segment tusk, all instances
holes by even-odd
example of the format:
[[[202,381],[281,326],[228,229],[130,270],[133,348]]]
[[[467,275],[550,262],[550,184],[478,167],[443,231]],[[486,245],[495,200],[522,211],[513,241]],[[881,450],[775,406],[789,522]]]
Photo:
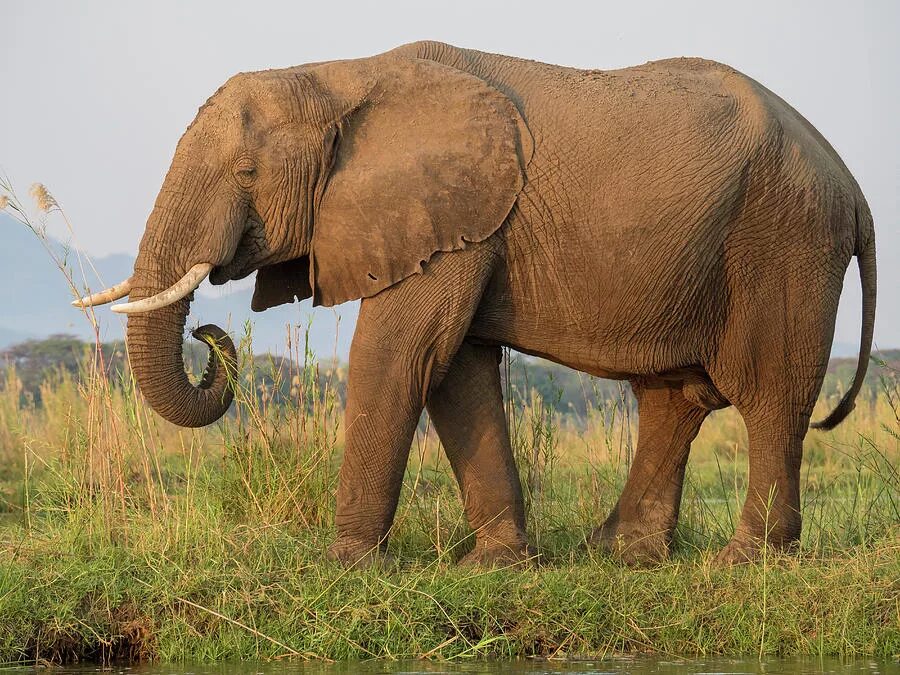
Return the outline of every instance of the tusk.
[[[106,304],[119,299],[128,295],[132,286],[132,279],[130,278],[122,282],[104,290],[81,298],[77,300],[72,301],[71,305],[78,308],[85,308],[91,306]]]
[[[153,296],[136,301],[110,307],[113,312],[126,314],[147,312],[165,307],[184,298],[196,289],[209,274],[213,267],[211,263],[198,263],[191,268],[180,280],[167,289]]]

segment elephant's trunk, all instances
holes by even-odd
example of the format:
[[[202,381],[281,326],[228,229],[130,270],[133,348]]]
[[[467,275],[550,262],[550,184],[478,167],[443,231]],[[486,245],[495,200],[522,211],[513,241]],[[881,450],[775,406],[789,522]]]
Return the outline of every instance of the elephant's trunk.
[[[126,339],[131,367],[143,395],[153,409],[170,422],[187,427],[199,427],[212,423],[225,414],[234,397],[233,378],[236,371],[236,354],[233,342],[225,332],[216,326],[208,325],[193,331],[193,337],[206,343],[210,348],[206,370],[200,382],[195,385],[189,379],[183,359],[183,333],[193,293],[166,306],[144,312],[129,314]],[[184,262],[176,257],[181,224],[194,219],[180,219],[177,211],[164,208],[155,208],[137,258],[129,296],[130,303],[154,296],[168,289],[182,278],[193,261]],[[205,258],[209,247],[201,246]]]
[[[223,330],[213,325],[202,326],[191,333],[195,338],[211,345],[206,370],[199,384],[195,385],[188,378],[183,359],[183,331],[191,299],[185,298],[161,309],[128,317],[127,342],[131,367],[145,399],[156,412],[169,421],[180,426],[199,427],[212,423],[225,414],[233,399],[234,394],[232,381],[236,370],[236,354],[233,342]]]

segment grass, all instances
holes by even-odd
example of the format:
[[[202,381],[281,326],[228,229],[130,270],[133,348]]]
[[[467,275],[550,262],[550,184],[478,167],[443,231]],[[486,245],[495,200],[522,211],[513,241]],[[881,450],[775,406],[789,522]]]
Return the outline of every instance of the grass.
[[[333,491],[343,441],[340,414],[328,377],[315,377],[316,364],[302,359],[293,379],[294,402],[275,405],[256,395],[254,369],[242,384],[235,416],[207,430],[180,430],[156,418],[142,403],[127,375],[109,378],[87,365],[80,378],[61,374],[43,384],[41,407],[22,401],[11,369],[0,392],[0,567],[0,661],[19,662],[126,659],[345,658],[560,656],[645,651],[679,654],[875,655],[884,657],[900,655],[900,490],[896,385],[862,404],[850,421],[832,433],[808,436],[803,480],[804,533],[801,553],[728,570],[711,565],[711,555],[730,536],[746,482],[746,443],[739,418],[728,410],[714,415],[705,426],[692,454],[673,560],[650,569],[630,569],[581,546],[586,532],[611,508],[625,477],[636,428],[624,400],[608,400],[582,421],[561,415],[539,399],[512,411],[511,424],[527,499],[530,534],[548,559],[540,568],[484,570],[458,568],[453,563],[472,545],[451,474],[427,422],[416,438],[391,544],[402,563],[399,569],[348,572],[322,560],[332,535]]]
[[[900,640],[900,389],[895,372],[884,367],[881,387],[862,399],[849,421],[831,433],[811,432],[806,441],[803,475],[804,540],[796,556],[766,555],[760,562],[735,568],[717,568],[710,559],[733,531],[746,486],[746,434],[737,414],[727,409],[711,416],[693,447],[673,558],[651,569],[631,569],[581,545],[589,529],[605,518],[625,480],[637,436],[628,390],[592,400],[584,415],[561,414],[549,400],[527,391],[508,397],[510,427],[526,494],[529,534],[546,558],[541,567],[487,570],[459,568],[453,563],[472,545],[450,469],[426,420],[416,436],[390,545],[401,562],[400,568],[348,572],[325,561],[323,553],[333,534],[334,489],[343,443],[340,399],[341,367],[316,363],[296,331],[288,345],[291,369],[252,367],[248,334],[241,345],[242,366],[234,414],[206,430],[181,430],[162,421],[144,405],[129,373],[110,372],[100,347],[89,350],[77,376],[61,370],[43,381],[39,405],[24,394],[14,367],[8,367],[0,392],[0,663],[38,663],[83,660],[205,660],[275,658],[446,658],[595,655],[636,651],[672,654],[899,656]]]

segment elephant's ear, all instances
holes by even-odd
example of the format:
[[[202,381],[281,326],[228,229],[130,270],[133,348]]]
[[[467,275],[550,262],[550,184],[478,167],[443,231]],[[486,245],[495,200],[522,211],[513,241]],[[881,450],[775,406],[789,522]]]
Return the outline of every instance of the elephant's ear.
[[[310,74],[339,97],[346,91],[347,99],[337,104],[350,111],[337,122],[339,132],[330,177],[315,217],[311,251],[314,304],[329,306],[372,295],[413,274],[419,273],[435,252],[462,249],[467,243],[485,240],[502,226],[525,182],[525,168],[532,155],[531,135],[511,100],[476,77],[434,62],[388,55],[367,60],[330,63],[310,69]]]

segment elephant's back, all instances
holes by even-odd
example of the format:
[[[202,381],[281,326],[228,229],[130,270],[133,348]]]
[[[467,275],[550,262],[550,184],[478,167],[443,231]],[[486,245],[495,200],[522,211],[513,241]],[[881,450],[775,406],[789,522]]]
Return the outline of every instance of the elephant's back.
[[[670,59],[617,70],[586,70],[456,47],[438,42],[416,42],[393,50],[395,54],[427,59],[470,73],[507,95],[518,108],[535,140],[535,169],[542,172],[541,147],[549,154],[544,160],[589,171],[598,184],[608,185],[608,173],[625,160],[637,167],[659,163],[660,154],[671,154],[676,163],[685,157],[721,159],[735,152],[747,153],[764,131],[767,113],[740,73],[721,63],[695,58]]]
[[[612,70],[582,69],[458,47],[435,41],[421,41],[397,47],[392,54],[431,60],[474,75],[503,92],[517,104],[530,123],[538,123],[547,115],[595,115],[605,112],[643,108],[645,112],[669,103],[676,105],[667,109],[669,116],[680,111],[727,106],[733,93],[724,81],[725,77],[742,75],[729,66],[713,61],[697,58],[677,58],[649,62],[642,65]]]
[[[432,60],[477,76],[509,96],[520,111],[534,138],[534,154],[527,171],[528,185],[519,206],[525,224],[541,219],[541,203],[568,194],[562,203],[552,205],[553,216],[578,230],[588,248],[591,240],[606,241],[610,236],[645,241],[647,231],[667,237],[673,225],[691,237],[729,226],[724,214],[735,208],[753,185],[771,200],[777,193],[793,194],[823,215],[802,225],[808,239],[836,245],[847,236],[845,224],[857,205],[865,202],[855,181],[833,148],[805,118],[775,94],[750,77],[725,64],[700,58],[672,58],[614,70],[584,70],[460,48],[437,42],[421,42],[398,48],[397,52]]]
[[[617,155],[630,148],[639,152],[641,143],[653,153],[664,140],[676,142],[702,141],[703,149],[721,153],[728,144],[748,154],[762,145],[783,139],[800,144],[808,155],[818,155],[819,164],[831,163],[850,176],[837,153],[808,121],[781,98],[750,77],[726,64],[697,57],[670,58],[618,69],[581,69],[458,47],[435,41],[421,41],[398,47],[394,53],[432,60],[477,76],[512,99],[539,141],[545,137],[556,143],[559,132],[577,136],[589,133],[608,136],[616,142],[589,144],[588,149],[614,148]]]

